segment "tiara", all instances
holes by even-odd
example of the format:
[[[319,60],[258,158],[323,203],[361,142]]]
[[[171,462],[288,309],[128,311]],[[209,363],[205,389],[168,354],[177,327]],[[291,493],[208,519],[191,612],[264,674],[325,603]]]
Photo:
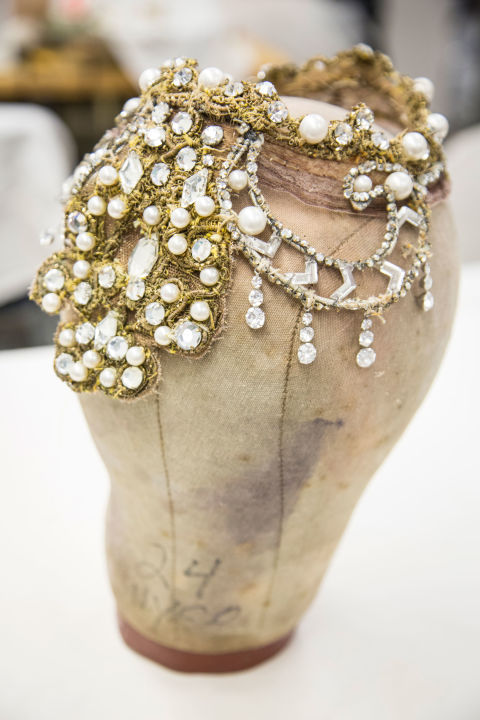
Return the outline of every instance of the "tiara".
[[[208,350],[224,324],[234,256],[242,255],[253,268],[245,319],[252,331],[260,332],[267,320],[262,285],[267,280],[302,306],[297,360],[307,366],[317,358],[311,315],[316,311],[358,311],[361,315],[355,359],[359,368],[368,368],[375,362],[374,321],[383,321],[384,311],[415,288],[420,310],[429,311],[434,305],[428,235],[431,199],[445,194],[448,186],[442,142],[449,128],[445,116],[428,112],[433,87],[427,78],[412,79],[397,72],[388,57],[362,45],[329,58],[318,55],[299,68],[291,64],[263,69],[254,80],[236,81],[217,68],[198,69],[196,61],[180,57],[143,72],[139,80],[141,95],[127,100],[114,128],[106,132],[90,154],[86,155],[63,187],[64,221],[58,232],[47,232],[40,241],[47,245],[60,235],[63,246],[39,267],[30,295],[47,313],[62,316],[55,335],[55,373],[75,391],[101,391],[117,398],[136,397],[152,389],[160,372],[162,352],[199,357]],[[374,253],[354,260],[325,254],[272,214],[259,183],[258,164],[265,144],[315,159],[339,162],[345,173],[336,191],[338,206],[360,214],[369,208],[385,218],[385,230]],[[284,95],[299,95],[353,108],[341,118],[329,121],[316,112],[292,118],[283,99]],[[382,293],[361,296],[362,275],[374,273],[382,279]],[[402,266],[389,260],[406,222],[416,231],[402,246]],[[326,296],[320,292],[324,272],[338,275],[338,288]],[[277,266],[275,258],[280,248],[288,248],[293,264],[299,271]]]

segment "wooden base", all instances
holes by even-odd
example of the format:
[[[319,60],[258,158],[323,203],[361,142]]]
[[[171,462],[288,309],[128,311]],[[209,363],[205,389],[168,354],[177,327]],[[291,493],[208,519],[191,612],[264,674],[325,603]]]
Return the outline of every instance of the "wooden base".
[[[250,668],[272,657],[286,646],[294,634],[294,630],[281,638],[269,644],[241,651],[213,654],[189,652],[162,645],[151,640],[140,634],[123,619],[119,615],[118,620],[120,632],[125,643],[134,651],[170,669],[182,672],[215,673],[221,673],[234,672]]]

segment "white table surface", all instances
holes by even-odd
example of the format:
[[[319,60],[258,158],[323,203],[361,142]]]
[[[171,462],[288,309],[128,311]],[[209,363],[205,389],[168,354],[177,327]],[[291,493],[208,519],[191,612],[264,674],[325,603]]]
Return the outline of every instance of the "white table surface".
[[[182,675],[153,664],[128,650],[119,639],[104,561],[103,528],[108,479],[92,443],[75,397],[54,375],[50,368],[52,349],[44,348],[0,353],[0,375],[3,380],[1,413],[0,548],[0,720],[154,719],[171,720],[353,720],[478,720],[480,713],[480,469],[478,451],[480,265],[464,268],[457,323],[447,355],[428,398],[361,500],[316,599],[288,650],[256,669],[224,676]],[[61,478],[60,462],[68,464],[69,481]],[[407,471],[413,456],[417,472]]]

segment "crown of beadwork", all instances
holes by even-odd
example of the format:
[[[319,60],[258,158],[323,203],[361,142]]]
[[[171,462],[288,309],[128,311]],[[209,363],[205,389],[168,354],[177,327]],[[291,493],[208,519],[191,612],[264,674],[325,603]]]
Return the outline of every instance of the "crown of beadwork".
[[[252,81],[235,81],[216,68],[198,69],[194,60],[179,57],[142,73],[139,82],[141,95],[127,101],[113,128],[104,135],[91,154],[86,155],[64,186],[65,215],[60,234],[64,248],[42,263],[32,287],[31,296],[46,312],[62,316],[55,337],[55,372],[76,391],[101,391],[119,398],[138,396],[154,386],[164,352],[197,357],[206,351],[222,327],[234,253],[241,253],[254,268],[245,320],[252,330],[260,331],[265,322],[262,283],[265,278],[298,300],[304,307],[298,352],[299,362],[308,366],[316,357],[311,321],[314,310],[361,311],[362,317],[356,361],[360,368],[369,367],[374,361],[372,320],[409,292],[419,276],[419,302],[425,312],[434,306],[431,289],[428,188],[446,177],[442,141],[449,127],[443,115],[428,112],[432,86],[426,78],[411,79],[396,72],[388,58],[363,45],[329,58],[317,56],[299,68],[292,65],[268,68]],[[265,139],[315,158],[352,161],[338,194],[359,213],[373,203],[385,205],[386,228],[380,245],[370,256],[353,260],[328,256],[272,215],[260,188],[256,162]],[[377,107],[357,104],[340,120],[327,121],[315,112],[298,118],[291,117],[280,93],[339,101],[353,89],[381,99]],[[363,298],[355,294],[358,276],[368,268],[386,276],[384,293]],[[417,229],[415,245],[409,244],[404,268],[388,260],[405,222]],[[304,256],[305,271],[293,272],[275,266],[275,256],[282,243]],[[315,289],[323,267],[338,270],[339,288],[326,298]],[[402,124],[403,129],[392,137],[375,126],[372,107],[379,117]],[[55,240],[54,232],[44,234],[43,243]]]

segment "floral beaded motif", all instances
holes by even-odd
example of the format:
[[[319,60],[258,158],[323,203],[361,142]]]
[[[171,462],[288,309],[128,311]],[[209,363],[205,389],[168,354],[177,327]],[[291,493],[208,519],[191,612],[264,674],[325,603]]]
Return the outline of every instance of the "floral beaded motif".
[[[289,66],[274,68],[255,82],[233,82],[215,68],[199,72],[194,60],[180,58],[144,72],[140,79],[141,97],[129,99],[118,117],[115,129],[107,132],[90,155],[85,156],[66,186],[62,250],[48,258],[39,270],[30,295],[46,312],[62,314],[55,338],[57,375],[77,391],[101,391],[119,398],[134,397],[153,388],[164,353],[199,356],[207,350],[222,327],[233,253],[242,253],[255,270],[245,321],[258,332],[269,318],[263,306],[262,276],[296,298],[305,308],[305,319],[312,311],[332,308],[362,311],[364,318],[356,364],[366,368],[375,361],[370,320],[406,294],[423,269],[421,305],[425,311],[434,306],[429,260],[427,187],[439,180],[445,168],[437,122],[430,123],[427,99],[411,79],[397,74],[387,57],[359,47],[332,58],[314,58],[302,68]],[[259,188],[256,163],[265,137],[313,157],[353,161],[340,192],[355,211],[361,212],[374,201],[385,200],[386,226],[382,244],[372,255],[352,261],[323,254],[272,215]],[[360,103],[342,119],[329,122],[314,114],[292,119],[277,90],[300,95],[299,88],[331,92],[348,77],[358,83],[364,82],[386,94],[408,129],[390,139],[375,127],[373,111]],[[408,269],[387,260],[406,221],[419,231]],[[353,295],[357,286],[355,274],[374,268],[388,278],[384,294],[364,299]],[[294,273],[274,266],[275,254],[283,243],[304,256],[306,270]],[[314,291],[322,266],[339,272],[340,287],[326,298]],[[300,332],[299,362],[309,365],[316,357],[310,321]],[[250,198],[237,213],[233,208],[235,200]],[[383,180],[374,185],[371,176],[380,174]]]

